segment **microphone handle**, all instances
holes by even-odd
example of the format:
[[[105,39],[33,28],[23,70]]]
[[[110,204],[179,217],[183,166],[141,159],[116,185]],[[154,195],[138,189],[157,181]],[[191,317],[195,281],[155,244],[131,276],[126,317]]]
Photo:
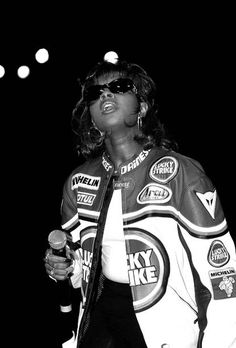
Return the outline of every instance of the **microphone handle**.
[[[52,247],[52,251],[53,255],[64,257],[66,258],[67,257],[66,252],[66,248],[64,247],[60,249],[53,249]]]
[[[71,286],[69,278],[62,280],[57,280],[58,293],[60,306],[60,311],[64,313],[67,313],[72,311],[71,297]],[[63,248],[57,249],[52,247],[52,251],[53,255],[64,257],[66,258],[67,257],[66,252],[66,246],[61,247]]]
[[[67,278],[63,280],[57,280],[59,292],[59,298],[60,308],[61,312],[66,313],[72,311],[71,298],[71,287],[70,280]],[[66,257],[66,251],[65,246],[64,248],[56,250],[57,249],[53,249],[53,254],[58,256],[65,257]]]

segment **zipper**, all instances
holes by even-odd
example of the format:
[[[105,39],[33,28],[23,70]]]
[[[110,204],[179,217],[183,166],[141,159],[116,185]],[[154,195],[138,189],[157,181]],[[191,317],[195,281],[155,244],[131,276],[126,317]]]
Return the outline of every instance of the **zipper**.
[[[89,312],[91,306],[93,291],[99,263],[99,258],[101,258],[101,246],[102,240],[108,209],[112,196],[114,188],[113,187],[114,176],[112,175],[109,180],[106,189],[102,192],[104,192],[101,200],[102,204],[101,206],[100,213],[97,225],[97,230],[96,237],[94,242],[93,251],[93,258],[91,268],[90,270],[89,283],[86,290],[86,302],[83,315],[81,321],[79,330],[77,346],[78,346],[83,334],[87,316]]]

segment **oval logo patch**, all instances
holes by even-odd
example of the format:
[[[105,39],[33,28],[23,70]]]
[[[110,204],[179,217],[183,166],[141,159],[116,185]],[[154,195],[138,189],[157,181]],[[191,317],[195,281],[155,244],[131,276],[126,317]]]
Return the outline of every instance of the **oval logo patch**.
[[[171,198],[172,194],[172,191],[167,187],[153,183],[149,183],[151,184],[146,185],[139,194],[137,198],[137,202],[140,204],[153,203],[155,204],[160,203],[164,203],[168,202]]]
[[[208,254],[208,261],[212,266],[216,267],[220,267],[228,263],[230,257],[228,252],[226,248],[223,243],[219,240],[214,240],[216,241],[213,241],[210,247]]]
[[[153,164],[150,170],[149,174],[151,178],[152,179],[160,183],[166,183],[172,179],[173,179],[176,174],[177,174],[178,168],[178,162],[174,157],[168,156],[164,156],[166,157],[163,157]]]

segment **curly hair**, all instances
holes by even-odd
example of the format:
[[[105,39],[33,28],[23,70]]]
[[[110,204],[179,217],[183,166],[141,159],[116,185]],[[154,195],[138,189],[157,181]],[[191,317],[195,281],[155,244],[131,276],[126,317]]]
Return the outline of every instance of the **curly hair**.
[[[71,121],[72,129],[75,135],[75,144],[76,150],[86,158],[96,157],[105,151],[104,139],[99,131],[94,128],[89,110],[89,106],[85,98],[86,90],[91,86],[95,84],[99,77],[117,73],[119,77],[128,78],[132,80],[137,90],[137,97],[139,102],[146,102],[149,107],[145,116],[142,120],[142,134],[136,135],[134,139],[139,143],[143,145],[144,149],[151,149],[154,145],[176,150],[178,146],[177,146],[176,142],[167,137],[167,133],[163,125],[157,116],[158,111],[157,96],[157,88],[155,83],[153,80],[141,66],[123,61],[119,61],[115,64],[105,61],[103,61],[96,64],[89,72],[81,85],[81,98],[77,103],[72,113],[72,119]]]

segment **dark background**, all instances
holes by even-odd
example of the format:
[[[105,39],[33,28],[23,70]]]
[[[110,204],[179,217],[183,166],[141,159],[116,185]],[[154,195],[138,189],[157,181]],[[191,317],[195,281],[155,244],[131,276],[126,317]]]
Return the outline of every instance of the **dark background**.
[[[235,169],[234,142],[235,86],[232,23],[229,9],[211,9],[197,13],[191,9],[185,15],[180,8],[179,12],[157,11],[151,18],[152,8],[139,8],[136,15],[122,11],[117,15],[113,6],[108,16],[101,11],[98,15],[93,7],[93,13],[78,11],[70,16],[58,18],[55,12],[45,13],[37,19],[31,14],[30,22],[10,17],[1,31],[0,63],[6,68],[6,74],[0,81],[1,146],[2,202],[2,247],[5,252],[2,275],[2,281],[7,300],[4,295],[4,332],[8,340],[13,340],[24,346],[56,347],[55,339],[60,330],[53,287],[45,275],[43,261],[49,232],[60,225],[59,211],[61,200],[62,186],[66,177],[80,161],[73,149],[70,122],[72,110],[80,96],[77,78],[84,77],[89,69],[102,58],[107,51],[114,50],[124,59],[142,65],[160,87],[160,110],[159,115],[180,146],[180,152],[198,160],[217,187],[233,238],[236,239],[234,212],[235,183],[234,178]],[[37,63],[33,55],[42,47],[49,49],[49,61],[44,64]],[[30,66],[31,74],[24,80],[17,78],[16,71],[21,64]]]

